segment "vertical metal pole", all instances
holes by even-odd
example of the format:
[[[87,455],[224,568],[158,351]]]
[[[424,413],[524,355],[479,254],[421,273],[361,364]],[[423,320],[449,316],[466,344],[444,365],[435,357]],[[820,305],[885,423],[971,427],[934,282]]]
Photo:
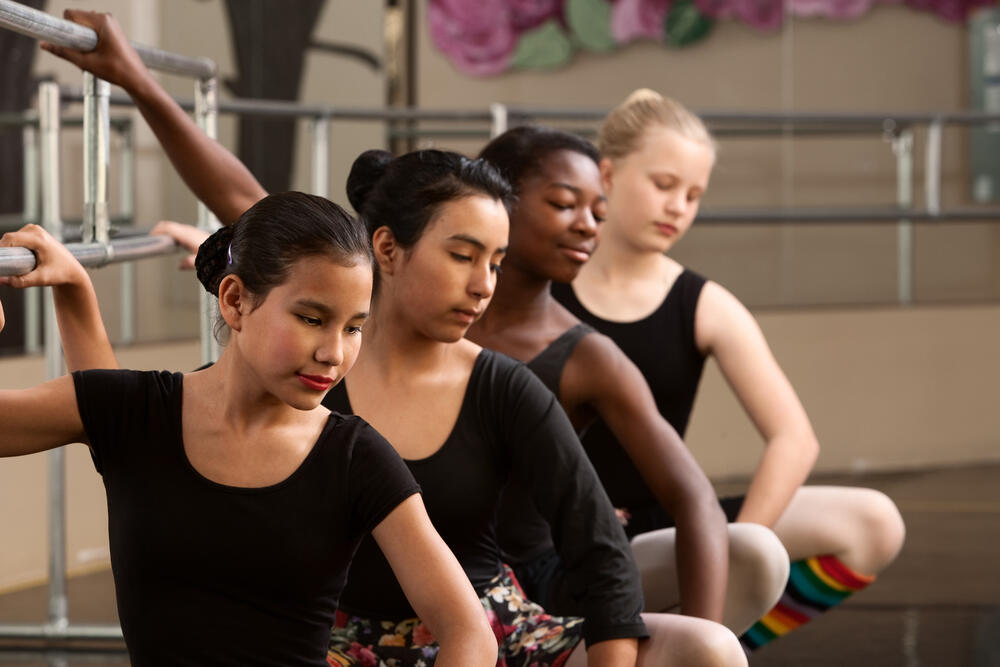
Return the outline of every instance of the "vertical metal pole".
[[[134,224],[134,140],[132,123],[128,123],[119,134],[121,142],[120,159],[120,170],[121,175],[119,197],[120,216],[130,224]],[[136,339],[135,324],[135,279],[136,271],[134,261],[121,264],[120,275],[120,296],[121,306],[120,343],[131,344]]]
[[[913,146],[914,138],[911,130],[905,129],[891,139],[891,146],[896,158],[897,172],[897,205],[902,210],[911,209],[913,204]],[[901,306],[913,304],[913,241],[914,233],[912,221],[907,218],[901,218],[897,225],[898,300]]]
[[[490,105],[491,122],[490,133],[491,139],[503,134],[508,128],[508,110],[506,106],[500,103],[494,103]]]
[[[217,77],[197,81],[195,85],[195,115],[198,126],[210,137],[214,139],[217,137]],[[219,358],[220,348],[213,334],[213,327],[218,311],[217,299],[200,289],[201,334],[202,364],[212,362]],[[221,225],[208,207],[198,201],[198,227],[209,232],[217,230]]]
[[[57,628],[68,627],[68,602],[66,592],[65,472],[65,453],[62,447],[49,452],[49,624]],[[60,97],[58,83],[46,82],[39,86],[39,120],[41,139],[40,155],[42,219],[43,226],[57,239],[62,239],[62,225],[60,215],[59,167]],[[50,379],[60,376],[63,370],[59,337],[51,288],[45,288],[44,301],[44,337],[47,374]]]
[[[935,215],[940,214],[941,204],[941,172],[942,138],[943,122],[937,117],[929,124],[927,133],[925,163],[925,188],[926,206],[928,213]]]
[[[110,84],[86,72],[83,75],[84,101],[84,204],[82,238],[83,243],[99,242],[108,245],[110,240],[110,224],[108,207],[109,139],[109,106]]]
[[[35,124],[26,124],[22,129],[23,151],[23,215],[25,223],[39,223],[39,215],[38,131]],[[25,306],[25,350],[27,354],[38,354],[41,350],[40,332],[41,292],[39,288],[33,287],[24,290]]]
[[[329,128],[330,118],[325,116],[312,119],[310,125],[312,141],[311,158],[311,193],[328,198],[329,188]]]

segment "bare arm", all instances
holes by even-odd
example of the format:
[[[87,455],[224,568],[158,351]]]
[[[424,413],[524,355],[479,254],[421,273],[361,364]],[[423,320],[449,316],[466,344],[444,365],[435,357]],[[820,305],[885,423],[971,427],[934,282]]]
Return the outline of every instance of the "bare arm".
[[[64,12],[65,18],[94,29],[98,35],[98,45],[92,52],[83,52],[46,43],[41,44],[44,49],[111,83],[121,86],[130,95],[189,189],[225,224],[231,224],[247,209],[267,194],[250,172],[238,159],[213,139],[208,138],[153,78],[129,43],[117,21],[109,14],[69,9]]]
[[[0,247],[26,247],[36,254],[36,268],[27,274],[0,278],[0,283],[19,288],[35,286],[52,286],[54,303],[67,366],[70,371],[97,368],[119,368],[99,311],[96,294],[87,272],[65,247],[38,225],[27,225],[18,231],[5,234],[0,240]]]
[[[77,404],[74,384],[71,376],[64,376],[32,388],[20,390],[0,390],[0,453],[0,457],[18,456],[36,453],[74,442],[87,442]]]
[[[562,383],[564,404],[571,411],[578,405],[588,405],[598,413],[624,448],[657,500],[674,517],[677,528],[677,560],[682,613],[715,621],[722,619],[728,569],[728,542],[726,522],[711,484],[677,433],[659,412],[643,375],[608,337],[590,334],[581,341],[566,369]]]
[[[159,221],[151,230],[149,234],[169,236],[178,244],[185,248],[189,253],[182,261],[179,268],[184,269],[194,269],[198,248],[208,238],[209,233],[194,226],[171,221]]]
[[[709,281],[703,289],[696,311],[695,326],[696,343],[703,353],[714,355],[724,376],[766,442],[765,450],[752,479],[746,498],[737,520],[759,523],[772,528],[788,505],[795,492],[807,478],[818,454],[819,445],[805,411],[794,390],[774,358],[756,321],[746,308],[729,292],[715,283]]]
[[[441,667],[477,666],[492,667],[497,662],[497,644],[483,608],[463,569],[432,525],[419,495],[413,495],[396,507],[372,532],[412,606],[439,644],[440,650],[435,663]]]

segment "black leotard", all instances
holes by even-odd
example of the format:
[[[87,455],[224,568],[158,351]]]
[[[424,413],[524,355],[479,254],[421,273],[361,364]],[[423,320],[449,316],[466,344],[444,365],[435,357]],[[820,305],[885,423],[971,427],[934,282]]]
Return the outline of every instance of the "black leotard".
[[[552,294],[560,303],[581,320],[612,339],[643,373],[655,398],[659,411],[682,437],[686,430],[706,359],[696,347],[694,328],[697,303],[706,279],[686,268],[678,277],[662,303],[650,316],[634,322],[614,322],[594,316],[579,302],[570,284],[552,284]],[[582,437],[584,447],[595,466],[609,495],[616,507],[627,508],[634,516],[627,529],[630,535],[665,525],[659,520],[645,527],[640,515],[649,511],[666,516],[629,457],[603,420],[597,419]]]
[[[500,551],[496,540],[495,515],[501,491],[509,478],[518,480],[547,521],[566,568],[565,587],[577,605],[566,613],[586,617],[584,634],[588,643],[616,638],[646,636],[641,618],[642,598],[640,582],[626,538],[567,417],[554,397],[524,365],[493,351],[483,350],[476,359],[454,429],[440,449],[429,457],[406,462],[419,484],[431,521],[458,558],[478,593],[501,569]],[[364,540],[351,567],[348,582],[341,599],[341,607],[350,614],[374,618],[407,618],[415,615],[373,539]],[[352,412],[344,383],[330,391],[323,404],[336,412]]]
[[[266,487],[248,488],[221,485],[200,475],[187,458],[182,437],[182,373],[93,370],[73,373],[80,416],[107,493],[109,539],[119,615],[132,665],[325,665],[330,629],[351,558],[361,538],[418,489],[412,476],[390,445],[359,417],[332,414],[305,460],[284,481]]]

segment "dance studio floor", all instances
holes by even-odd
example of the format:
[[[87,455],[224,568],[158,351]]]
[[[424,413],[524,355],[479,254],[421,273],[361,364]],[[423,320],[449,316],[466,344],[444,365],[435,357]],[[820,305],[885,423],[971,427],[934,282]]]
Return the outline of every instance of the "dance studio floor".
[[[822,477],[813,482],[872,486],[888,493],[898,503],[907,524],[907,542],[898,560],[872,586],[820,619],[751,656],[753,667],[817,666],[984,667],[1000,666],[1000,577],[996,574],[1000,559],[1000,466],[994,465],[857,477]],[[110,572],[70,580],[70,619],[76,623],[104,623],[116,620]],[[0,597],[0,623],[34,623],[45,619],[46,590],[30,589]],[[0,650],[0,664],[34,666],[121,665],[128,661],[122,654],[36,657],[19,651],[15,654]]]

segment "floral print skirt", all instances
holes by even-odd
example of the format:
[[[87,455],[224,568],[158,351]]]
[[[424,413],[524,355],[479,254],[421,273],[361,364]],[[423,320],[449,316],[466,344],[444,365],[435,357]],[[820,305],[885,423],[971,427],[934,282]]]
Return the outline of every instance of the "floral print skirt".
[[[511,570],[505,564],[502,571],[485,588],[480,599],[499,644],[497,667],[559,667],[564,664],[575,647],[582,641],[583,619],[578,617],[556,617],[548,615],[540,606],[526,599]],[[427,628],[416,617],[399,621],[362,618],[338,611],[331,637],[328,660],[331,667],[430,667],[436,659],[438,646]]]

